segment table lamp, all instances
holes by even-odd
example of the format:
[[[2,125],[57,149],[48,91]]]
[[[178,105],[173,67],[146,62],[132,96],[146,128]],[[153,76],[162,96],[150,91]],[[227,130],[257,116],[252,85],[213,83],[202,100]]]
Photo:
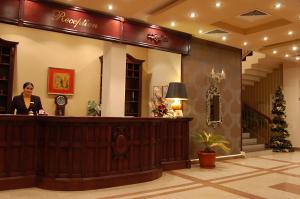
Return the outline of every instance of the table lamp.
[[[181,100],[187,100],[187,94],[186,89],[184,83],[178,82],[170,82],[168,88],[167,93],[165,98],[169,99],[173,99],[174,101],[171,106],[173,110],[175,115],[173,116],[178,117],[182,117],[183,115],[181,103]]]

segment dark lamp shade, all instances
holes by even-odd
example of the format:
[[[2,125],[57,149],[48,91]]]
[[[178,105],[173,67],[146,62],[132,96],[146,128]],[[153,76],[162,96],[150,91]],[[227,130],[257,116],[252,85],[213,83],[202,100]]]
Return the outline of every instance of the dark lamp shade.
[[[186,100],[188,99],[186,89],[184,83],[178,82],[170,82],[168,88],[166,96],[166,98],[175,98],[181,100]]]

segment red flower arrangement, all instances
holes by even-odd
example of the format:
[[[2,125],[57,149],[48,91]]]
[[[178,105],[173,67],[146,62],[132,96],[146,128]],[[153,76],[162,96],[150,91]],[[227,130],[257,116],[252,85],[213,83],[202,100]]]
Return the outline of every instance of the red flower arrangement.
[[[168,104],[167,104],[165,99],[163,97],[155,95],[155,96],[152,100],[152,112],[154,115],[154,117],[172,117],[172,113],[170,112],[168,108]]]

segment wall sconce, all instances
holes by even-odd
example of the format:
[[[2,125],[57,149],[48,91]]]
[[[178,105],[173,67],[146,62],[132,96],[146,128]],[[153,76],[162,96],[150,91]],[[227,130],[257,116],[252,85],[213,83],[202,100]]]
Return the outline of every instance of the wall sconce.
[[[177,117],[182,117],[183,115],[182,109],[181,100],[187,100],[187,94],[186,89],[184,83],[178,82],[170,82],[168,88],[166,96],[167,99],[173,99],[174,101],[171,106],[174,112],[174,116]]]
[[[215,82],[220,82],[220,81],[225,79],[226,77],[224,70],[222,69],[221,73],[216,73],[214,70],[214,68],[212,68],[211,75],[210,74],[211,79]]]

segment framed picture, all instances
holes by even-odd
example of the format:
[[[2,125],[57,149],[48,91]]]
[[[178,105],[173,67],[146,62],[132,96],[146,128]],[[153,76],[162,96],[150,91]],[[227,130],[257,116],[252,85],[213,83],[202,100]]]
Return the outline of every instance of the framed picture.
[[[163,86],[162,89],[162,97],[165,98],[166,98],[166,95],[168,90],[168,86]]]
[[[49,67],[51,68],[48,68],[48,94],[56,94],[73,95],[74,93],[74,78],[75,72],[73,69],[53,68]]]
[[[158,97],[162,97],[162,86],[153,86],[153,97],[156,97],[154,96]]]

